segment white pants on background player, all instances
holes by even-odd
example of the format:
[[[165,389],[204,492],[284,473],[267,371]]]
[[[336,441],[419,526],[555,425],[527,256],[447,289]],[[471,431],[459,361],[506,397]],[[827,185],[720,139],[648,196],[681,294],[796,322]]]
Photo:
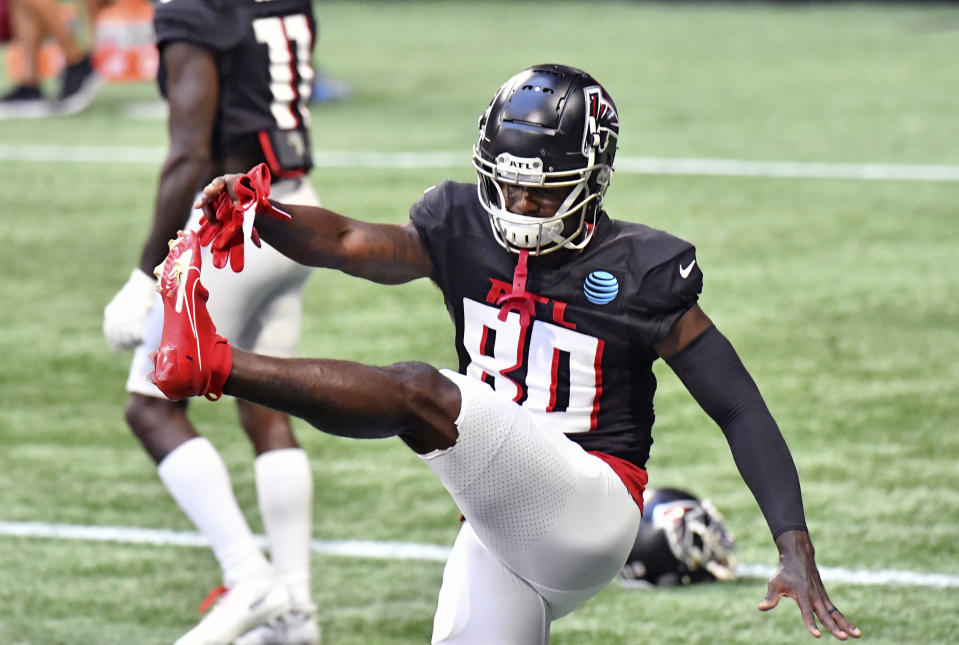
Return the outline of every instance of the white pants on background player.
[[[237,275],[228,267],[219,270],[212,265],[209,248],[204,248],[202,282],[210,289],[209,310],[217,325],[238,347],[283,358],[294,355],[300,338],[302,291],[311,270],[288,259],[265,243],[256,248],[247,238],[244,270]],[[173,498],[209,542],[221,568],[226,586],[270,566],[254,537],[234,495],[228,470],[210,440],[197,436],[176,447],[158,465],[158,474]],[[269,542],[272,565],[290,593],[293,606],[314,610],[310,589],[310,541],[312,529],[312,475],[307,455],[300,447],[268,451],[253,460],[260,513]],[[128,392],[158,398],[166,398],[147,378],[155,367],[151,355],[157,350],[162,333],[163,307],[158,293],[144,329],[143,343],[136,348],[126,386]],[[272,184],[272,195],[279,200],[320,205],[316,194],[308,179],[281,179]],[[203,214],[199,210],[193,212],[186,228],[197,230]]]

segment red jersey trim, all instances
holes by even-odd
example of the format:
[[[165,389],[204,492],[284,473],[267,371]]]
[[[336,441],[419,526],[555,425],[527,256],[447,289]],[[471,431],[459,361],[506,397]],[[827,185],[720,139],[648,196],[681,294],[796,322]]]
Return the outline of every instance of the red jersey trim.
[[[648,475],[646,471],[632,463],[611,455],[597,451],[587,451],[591,454],[601,459],[609,465],[622,481],[642,512],[643,510],[643,493],[648,482]]]
[[[282,169],[276,156],[268,135],[267,131],[259,131],[258,137],[266,162],[273,176],[277,177],[286,178],[304,177],[307,173],[304,169],[288,170]]]
[[[597,349],[594,361],[595,385],[595,391],[593,405],[590,417],[590,431],[596,430],[598,421],[598,416],[600,405],[600,400],[603,390],[602,358],[605,346],[605,342],[601,339],[597,338]],[[598,456],[606,453],[597,453]]]

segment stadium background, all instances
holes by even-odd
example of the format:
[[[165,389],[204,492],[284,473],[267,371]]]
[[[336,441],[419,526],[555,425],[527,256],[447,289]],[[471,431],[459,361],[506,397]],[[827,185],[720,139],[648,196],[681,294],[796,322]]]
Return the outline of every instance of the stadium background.
[[[959,366],[959,271],[954,267],[959,238],[959,122],[957,112],[959,10],[949,5],[564,2],[325,2],[316,5],[321,31],[316,59],[322,69],[352,87],[350,100],[313,105],[318,167],[311,177],[326,205],[356,217],[401,223],[424,188],[443,178],[472,180],[469,158],[477,117],[504,78],[530,64],[553,60],[586,68],[605,84],[617,102],[624,129],[608,209],[614,217],[643,221],[696,242],[706,279],[703,306],[736,345],[782,427],[802,476],[809,526],[834,600],[874,644],[959,642],[959,470]],[[215,561],[204,548],[161,543],[188,539],[193,529],[166,494],[121,417],[128,356],[110,354],[100,333],[101,311],[134,263],[149,217],[166,134],[152,83],[111,83],[86,112],[69,118],[0,122],[0,198],[3,227],[0,285],[0,644],[170,643],[196,621],[195,606],[219,579]],[[457,530],[457,511],[428,471],[396,441],[360,442],[324,436],[300,423],[299,434],[312,459],[316,481],[314,584],[327,644],[427,643],[443,551]],[[766,616],[754,609],[765,593],[764,579],[748,567],[736,583],[644,592],[612,587],[554,627],[554,644],[811,642],[790,600]],[[411,358],[452,366],[451,327],[438,294],[427,282],[385,288],[319,271],[308,284],[302,354],[354,359],[380,364]],[[776,549],[718,431],[667,370],[660,369],[656,441],[649,467],[652,484],[682,486],[714,501],[737,536],[740,562],[773,567]],[[258,532],[250,455],[228,402],[194,404],[197,423],[224,453],[240,500]],[[113,542],[93,540],[95,527],[120,527]],[[394,543],[437,545],[420,551]],[[132,528],[171,531],[137,535]]]

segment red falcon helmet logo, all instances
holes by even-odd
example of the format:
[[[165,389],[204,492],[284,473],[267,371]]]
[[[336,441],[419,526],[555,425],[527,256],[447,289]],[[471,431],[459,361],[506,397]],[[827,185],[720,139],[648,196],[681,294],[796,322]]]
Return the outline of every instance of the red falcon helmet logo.
[[[611,140],[618,138],[619,124],[618,115],[613,103],[600,86],[591,86],[584,89],[587,105],[582,152],[584,156],[589,157],[592,149],[600,153],[605,152],[609,145]]]

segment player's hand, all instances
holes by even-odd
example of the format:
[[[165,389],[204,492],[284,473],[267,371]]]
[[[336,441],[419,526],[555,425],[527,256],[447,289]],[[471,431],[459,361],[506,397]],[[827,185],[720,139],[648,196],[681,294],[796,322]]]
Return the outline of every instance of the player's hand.
[[[108,344],[114,352],[136,347],[142,341],[146,320],[153,303],[157,281],[137,268],[133,270],[128,280],[119,291],[105,307],[102,328]]]
[[[194,204],[194,208],[201,209],[206,220],[213,224],[221,223],[221,213],[218,212],[222,203],[231,204],[233,208],[242,209],[242,205],[233,187],[237,180],[244,174],[236,173],[216,177],[203,189],[201,195]]]
[[[763,611],[768,611],[777,605],[781,597],[786,596],[793,598],[798,605],[804,622],[810,633],[817,638],[822,634],[816,624],[816,616],[825,629],[839,640],[845,640],[850,636],[857,638],[861,636],[861,631],[840,612],[828,597],[814,559],[814,549],[807,531],[794,530],[783,533],[775,540],[780,553],[780,564],[775,574],[768,583],[768,593],[757,609]]]
[[[253,206],[255,215],[263,214],[277,219],[288,220],[291,216],[269,203],[270,175],[267,165],[262,162],[245,174],[235,174],[218,177],[206,186],[194,206],[203,210],[205,220],[199,230],[200,245],[211,245],[213,265],[218,268],[223,268],[228,260],[233,271],[238,272],[243,269],[244,223],[246,212]],[[249,236],[257,247],[261,246],[260,236],[250,221]]]

